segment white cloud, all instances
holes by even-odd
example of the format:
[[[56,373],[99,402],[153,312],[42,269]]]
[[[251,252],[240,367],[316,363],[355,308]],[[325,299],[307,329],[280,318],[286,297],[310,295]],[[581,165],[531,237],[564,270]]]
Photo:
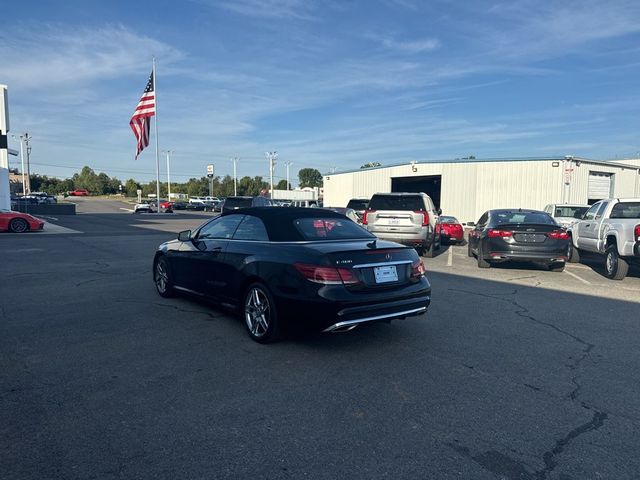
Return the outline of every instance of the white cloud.
[[[200,0],[204,3],[242,15],[246,16],[262,18],[311,20],[313,17],[312,12],[314,8],[313,4],[307,0],[230,0],[232,1]]]
[[[440,42],[436,39],[425,39],[409,41],[399,41],[388,38],[382,40],[383,47],[390,49],[406,53],[412,53],[412,54],[435,50],[440,47]]]

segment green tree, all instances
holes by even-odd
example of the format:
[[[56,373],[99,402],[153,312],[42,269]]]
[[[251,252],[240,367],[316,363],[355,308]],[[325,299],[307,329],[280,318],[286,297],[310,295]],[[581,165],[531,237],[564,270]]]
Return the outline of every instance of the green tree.
[[[275,189],[282,190],[289,190],[291,189],[291,185],[287,183],[286,179],[283,179],[279,181],[275,187]]]
[[[321,173],[317,169],[309,168],[304,168],[299,171],[298,176],[299,180],[299,184],[301,188],[310,187],[321,187],[323,183],[323,178]]]
[[[124,186],[124,191],[128,197],[133,197],[137,196],[137,190],[140,189],[140,186],[135,180],[130,178],[126,182]]]

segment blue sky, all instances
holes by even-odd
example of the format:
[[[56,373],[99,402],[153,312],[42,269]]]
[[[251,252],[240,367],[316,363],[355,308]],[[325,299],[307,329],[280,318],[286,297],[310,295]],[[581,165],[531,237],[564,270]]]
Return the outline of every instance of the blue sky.
[[[155,178],[154,143],[134,162],[135,140],[127,123],[147,81],[153,54],[158,58],[158,114],[160,149],[172,149],[172,180],[204,175],[210,162],[221,176],[232,172],[231,156],[239,156],[238,175],[269,175],[265,151],[278,151],[277,179],[285,176],[284,161],[293,161],[292,176],[301,168],[349,170],[367,162],[394,163],[475,155],[479,158],[572,155],[601,159],[637,156],[640,142],[640,1],[528,1],[482,2],[391,0],[227,0],[109,2],[69,1],[8,1],[3,7],[4,26],[0,33],[0,83],[8,84],[12,133],[29,132],[32,136],[32,172],[68,177],[85,165],[125,180],[131,177],[144,181]]]

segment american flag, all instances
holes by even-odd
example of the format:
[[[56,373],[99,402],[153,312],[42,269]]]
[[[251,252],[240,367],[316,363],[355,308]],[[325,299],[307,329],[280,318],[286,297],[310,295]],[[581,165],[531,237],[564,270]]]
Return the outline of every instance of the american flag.
[[[130,125],[137,141],[137,145],[135,159],[139,156],[143,149],[147,147],[149,143],[151,117],[155,115],[156,106],[155,101],[153,70],[140,100],[130,121]]]

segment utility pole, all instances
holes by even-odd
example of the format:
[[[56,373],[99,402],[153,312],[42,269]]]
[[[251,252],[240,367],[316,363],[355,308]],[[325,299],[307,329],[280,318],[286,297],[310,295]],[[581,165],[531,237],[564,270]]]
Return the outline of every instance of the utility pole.
[[[167,200],[169,201],[171,200],[170,193],[171,195],[170,182],[170,160],[171,154],[175,152],[171,150],[167,150],[162,152],[166,154],[167,168],[167,176],[168,180],[167,191]]]
[[[276,151],[272,152],[266,152],[266,154],[265,154],[269,161],[270,179],[270,194],[269,198],[273,198],[273,177],[274,169],[278,155]]]
[[[26,144],[26,155],[27,163],[26,161],[27,167],[27,174],[26,185],[27,185],[26,189],[26,193],[29,194],[31,193],[30,182],[30,158],[31,146],[29,145],[29,141],[30,141],[32,137],[30,137],[28,133],[24,133],[24,141]],[[24,177],[24,172],[23,174],[23,179]]]
[[[286,168],[286,173],[287,189],[289,192],[290,188],[290,183],[289,178],[290,180],[289,171],[289,167],[294,163],[290,161],[286,161],[288,162],[285,162]]]
[[[234,190],[234,196],[237,196],[237,174],[236,170],[237,166],[237,161],[239,160],[238,156],[231,159],[231,160],[233,164],[233,170]]]

